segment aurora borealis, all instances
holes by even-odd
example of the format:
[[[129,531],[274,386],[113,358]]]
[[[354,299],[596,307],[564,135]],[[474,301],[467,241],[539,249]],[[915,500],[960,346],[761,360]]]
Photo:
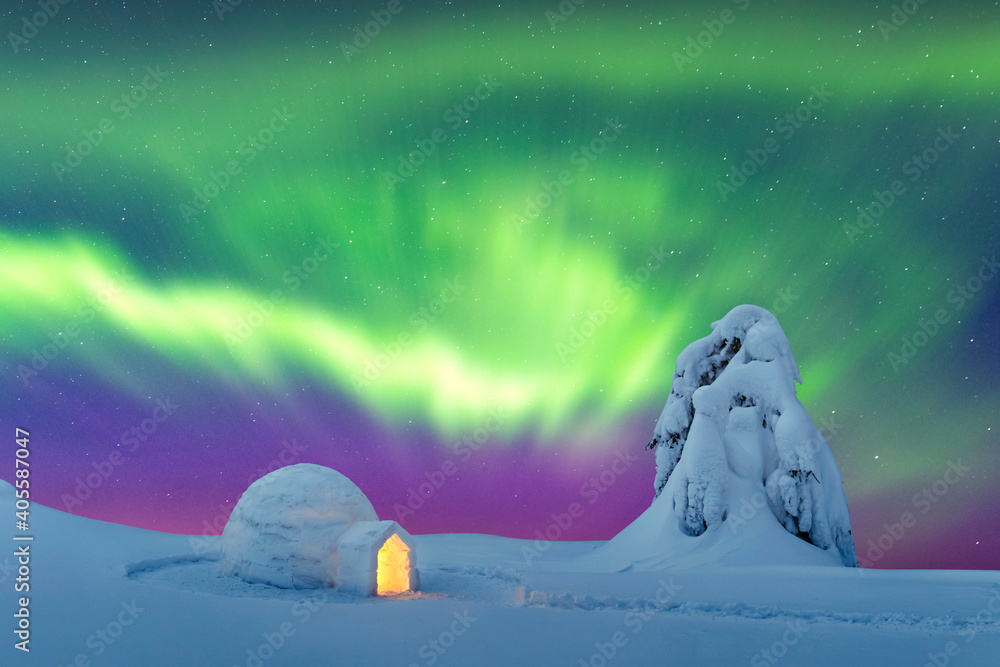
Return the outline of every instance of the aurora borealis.
[[[4,8],[3,106],[0,110],[0,304],[4,374],[0,405],[11,443],[16,426],[33,433],[33,500],[88,517],[178,533],[217,532],[249,482],[275,466],[308,461],[340,470],[366,492],[381,517],[397,519],[411,532],[476,532],[531,538],[581,498],[586,511],[562,532],[561,539],[607,539],[653,501],[654,455],[644,449],[668,394],[675,356],[736,304],[753,303],[772,310],[785,329],[804,380],[798,393],[841,465],[861,562],[876,567],[1000,568],[1000,452],[998,448],[1000,139],[995,4],[808,5],[756,2],[599,4],[258,2],[123,3],[97,8],[68,1],[27,39],[38,2]],[[915,522],[896,531],[907,511]]]

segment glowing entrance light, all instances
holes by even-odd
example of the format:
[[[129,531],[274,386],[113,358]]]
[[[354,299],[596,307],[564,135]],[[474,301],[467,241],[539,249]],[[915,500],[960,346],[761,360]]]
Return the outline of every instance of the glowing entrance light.
[[[385,543],[378,553],[377,586],[378,595],[389,595],[410,591],[410,556],[408,548],[397,535],[393,534]]]

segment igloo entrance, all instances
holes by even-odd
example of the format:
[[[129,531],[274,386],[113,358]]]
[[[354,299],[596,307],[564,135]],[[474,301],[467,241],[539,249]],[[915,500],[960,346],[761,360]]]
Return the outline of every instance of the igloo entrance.
[[[410,575],[411,563],[411,554],[410,550],[397,534],[392,534],[378,552],[377,583],[377,594],[382,595],[388,595],[411,591],[411,579]]]

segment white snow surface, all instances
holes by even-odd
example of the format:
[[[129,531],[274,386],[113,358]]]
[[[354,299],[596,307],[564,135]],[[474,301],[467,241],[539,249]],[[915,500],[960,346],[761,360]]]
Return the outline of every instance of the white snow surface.
[[[763,308],[742,304],[713,324],[711,334],[687,346],[677,358],[671,391],[648,446],[656,448],[656,498],[651,507],[607,546],[608,555],[621,565],[657,556],[679,558],[698,553],[704,541],[723,545],[717,548],[732,553],[734,548],[751,558],[767,553],[781,563],[801,562],[803,557],[817,564],[830,562],[822,555],[803,551],[776,534],[767,523],[779,526],[814,551],[833,551],[841,564],[854,568],[858,564],[841,475],[831,449],[796,396],[795,383],[802,381],[788,340],[776,318]]]
[[[82,518],[34,504],[31,509],[29,592],[14,592],[18,561],[10,545],[0,556],[0,609],[13,615],[21,595],[30,597],[30,654],[15,649],[11,630],[0,654],[2,665],[161,667],[297,667],[318,665],[491,666],[536,665],[576,667],[591,665],[775,666],[994,665],[1000,652],[1000,573],[976,571],[891,571],[808,565],[727,565],[691,562],[614,572],[613,564],[594,559],[601,542],[539,542],[473,534],[415,536],[421,553],[422,592],[391,597],[354,597],[332,589],[293,589],[250,583],[222,573],[219,537],[171,535]],[[0,480],[0,506],[14,507],[14,488]],[[789,540],[819,551],[774,525]],[[216,547],[200,555],[202,542]]]
[[[251,583],[264,583],[285,588],[323,588],[335,585],[340,565],[338,543],[346,531],[358,522],[378,522],[376,512],[364,493],[344,475],[330,468],[314,464],[303,463],[280,468],[255,481],[242,495],[224,529],[221,542],[221,566],[224,572],[236,575]]]

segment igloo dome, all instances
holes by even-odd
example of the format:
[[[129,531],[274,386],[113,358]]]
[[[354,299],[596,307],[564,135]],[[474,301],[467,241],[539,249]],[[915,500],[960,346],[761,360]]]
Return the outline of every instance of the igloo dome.
[[[361,490],[345,476],[335,470],[315,464],[297,464],[276,470],[253,483],[241,497],[225,527],[222,538],[222,566],[225,572],[253,583],[265,583],[285,588],[312,588],[334,586],[351,571],[359,581],[347,582],[360,593],[374,594],[366,582],[375,579],[379,553],[390,541],[401,555],[407,570],[403,578],[416,581],[411,537],[393,521],[379,521],[374,508]],[[341,542],[348,546],[345,554]],[[371,536],[366,541],[358,536]],[[366,564],[374,559],[370,569]]]

